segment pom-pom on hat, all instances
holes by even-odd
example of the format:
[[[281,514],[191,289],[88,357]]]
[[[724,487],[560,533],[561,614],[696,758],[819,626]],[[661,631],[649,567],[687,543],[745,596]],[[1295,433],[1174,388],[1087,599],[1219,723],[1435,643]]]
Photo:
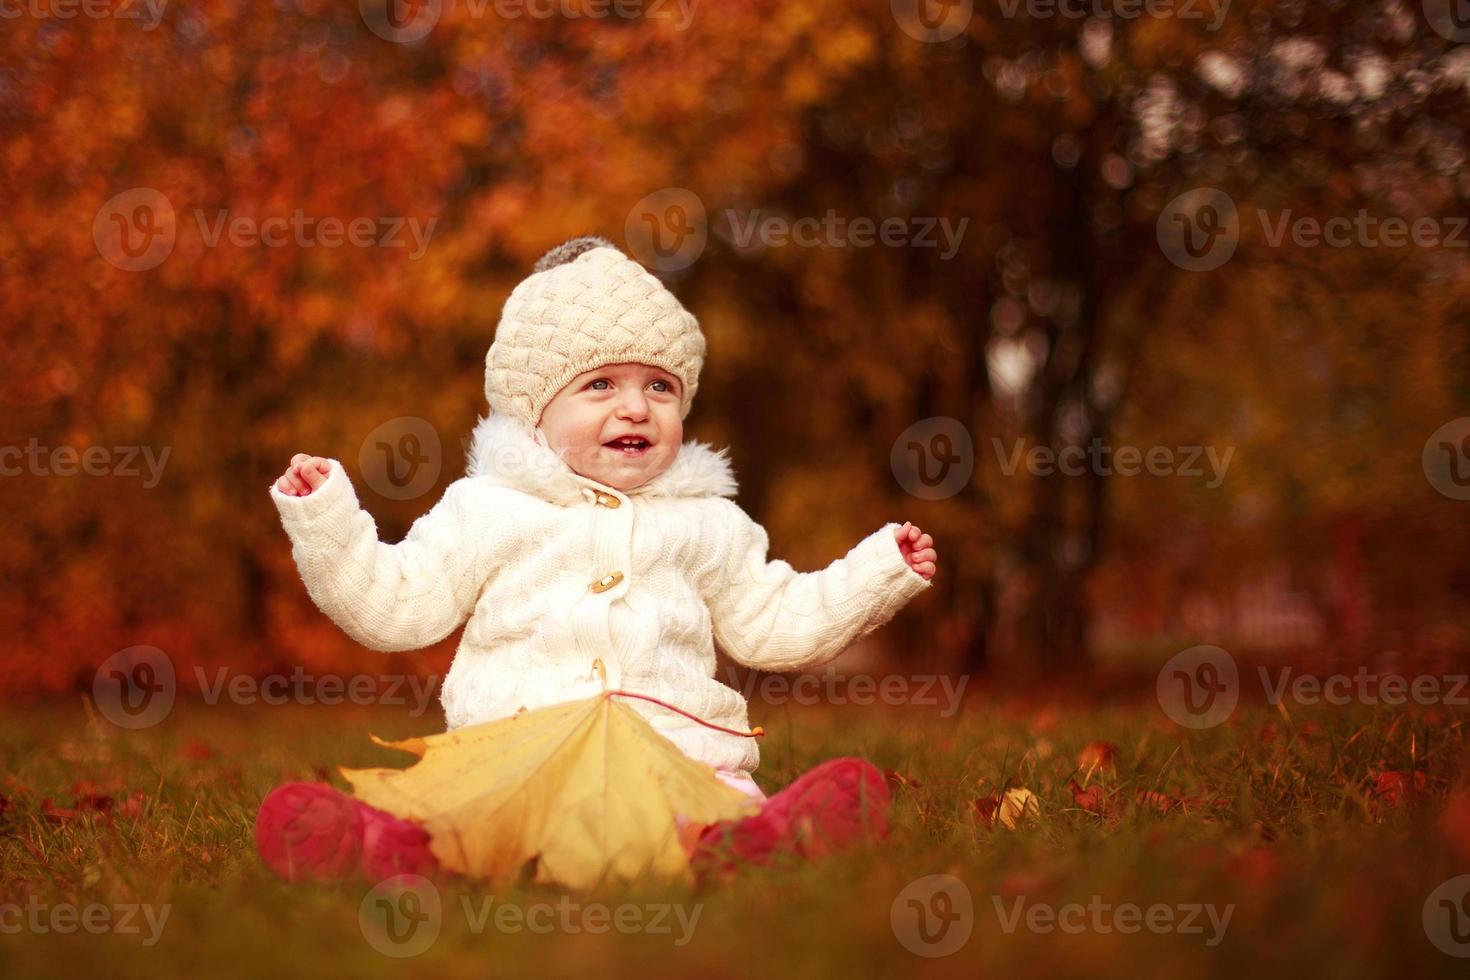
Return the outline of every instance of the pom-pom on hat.
[[[697,320],[658,279],[605,238],[590,236],[569,240],[546,253],[506,300],[496,335],[486,357],[486,394],[492,413],[518,418],[533,428],[539,425],[544,407],[574,376],[608,364],[639,363],[660,367],[680,379],[682,419],[690,412],[707,346]]]

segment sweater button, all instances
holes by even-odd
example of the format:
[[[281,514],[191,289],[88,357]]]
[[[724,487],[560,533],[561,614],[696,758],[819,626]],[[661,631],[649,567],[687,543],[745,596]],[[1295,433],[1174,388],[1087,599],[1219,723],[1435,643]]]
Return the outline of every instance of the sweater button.
[[[598,491],[596,493],[596,503],[611,509],[617,509],[621,502],[618,497]]]
[[[600,593],[612,588],[620,582],[623,578],[622,572],[614,572],[598,580],[591,585],[591,590],[595,593]]]

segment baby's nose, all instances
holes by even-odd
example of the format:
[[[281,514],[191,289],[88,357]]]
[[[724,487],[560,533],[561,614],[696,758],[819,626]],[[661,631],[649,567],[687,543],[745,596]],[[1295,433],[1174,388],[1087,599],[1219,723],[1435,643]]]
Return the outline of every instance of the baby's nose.
[[[619,412],[621,416],[639,419],[646,417],[648,410],[648,401],[641,392],[633,391],[623,396],[619,403]]]

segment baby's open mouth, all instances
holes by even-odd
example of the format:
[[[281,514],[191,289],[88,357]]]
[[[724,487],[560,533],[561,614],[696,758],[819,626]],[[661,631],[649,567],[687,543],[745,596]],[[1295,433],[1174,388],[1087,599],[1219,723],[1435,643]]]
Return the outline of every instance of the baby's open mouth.
[[[603,444],[608,448],[626,456],[640,456],[646,453],[652,444],[640,437],[626,437]]]

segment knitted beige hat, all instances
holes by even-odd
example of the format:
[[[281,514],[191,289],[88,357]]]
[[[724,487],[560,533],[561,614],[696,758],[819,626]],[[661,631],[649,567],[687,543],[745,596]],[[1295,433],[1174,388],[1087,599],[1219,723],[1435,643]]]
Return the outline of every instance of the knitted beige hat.
[[[603,365],[629,362],[657,366],[679,378],[682,392],[681,418],[688,417],[707,347],[697,320],[660,281],[610,242],[598,236],[570,240],[547,253],[506,300],[495,338],[486,356],[486,394],[492,413],[515,417],[535,428],[547,403],[575,376]]]

